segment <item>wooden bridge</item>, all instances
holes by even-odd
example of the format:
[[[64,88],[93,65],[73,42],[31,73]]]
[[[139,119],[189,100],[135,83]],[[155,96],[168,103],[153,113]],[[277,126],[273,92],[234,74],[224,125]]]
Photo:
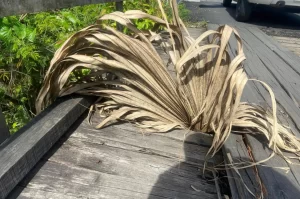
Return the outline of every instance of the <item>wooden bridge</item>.
[[[244,161],[250,162],[257,161],[267,158],[270,153],[260,137],[249,135],[231,135],[220,153],[207,163],[208,172],[202,175],[205,155],[212,140],[211,136],[194,132],[189,134],[183,143],[185,131],[181,130],[175,130],[166,134],[145,134],[128,123],[113,125],[97,131],[89,125],[86,119],[88,108],[96,99],[82,96],[70,96],[59,99],[30,122],[14,135],[10,136],[0,110],[0,198],[118,198],[122,199],[143,198],[153,199],[164,198],[198,198],[222,198],[222,184],[215,171],[209,169],[224,162],[228,164]],[[268,83],[274,90],[279,108],[279,120],[299,134],[300,112],[299,108],[300,96],[300,76],[299,58],[256,28],[236,27],[244,41],[244,48],[247,59],[245,63],[245,70],[250,77],[259,79]],[[300,166],[289,165],[279,157],[275,157],[263,165],[237,171],[233,169],[226,169],[231,192],[231,198],[255,198],[249,191],[258,197],[261,192],[265,198],[299,198]],[[115,0],[79,0],[71,1],[51,0],[47,1],[37,0],[14,0],[8,1],[0,1],[0,16],[27,13],[93,3],[116,2]],[[247,101],[269,105],[269,98],[266,90],[258,84],[250,83],[247,87],[243,97]],[[201,34],[199,29],[190,29],[191,34],[195,37]],[[232,40],[230,51],[232,57],[235,53],[235,44]],[[122,2],[118,0],[117,4],[118,10],[122,9]],[[216,29],[217,25],[209,24],[208,29]],[[94,118],[95,122],[99,122],[100,118]],[[289,168],[288,172],[282,168]]]

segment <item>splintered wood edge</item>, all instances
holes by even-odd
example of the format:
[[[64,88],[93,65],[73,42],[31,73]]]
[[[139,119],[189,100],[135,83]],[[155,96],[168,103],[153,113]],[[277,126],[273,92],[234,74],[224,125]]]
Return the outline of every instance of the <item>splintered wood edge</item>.
[[[89,97],[72,96],[59,99],[36,117],[18,132],[12,136],[1,145],[0,150],[0,198],[5,198],[12,190],[38,162],[43,156],[74,123],[88,108],[94,101],[96,99]]]

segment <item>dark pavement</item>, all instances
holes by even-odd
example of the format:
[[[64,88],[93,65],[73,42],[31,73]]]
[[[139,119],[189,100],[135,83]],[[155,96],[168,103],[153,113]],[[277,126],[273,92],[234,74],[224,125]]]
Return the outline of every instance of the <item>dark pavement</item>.
[[[193,22],[196,22],[200,20],[205,20],[209,23],[218,24],[223,24],[243,26],[257,26],[265,32],[270,35],[277,36],[296,37],[300,38],[300,14],[285,12],[273,8],[267,7],[256,7],[252,15],[252,18],[247,22],[238,22],[234,19],[235,9],[235,3],[229,8],[223,7],[221,1],[217,1],[213,2],[201,1],[203,2],[185,2],[186,6],[191,12],[191,16],[190,20]]]

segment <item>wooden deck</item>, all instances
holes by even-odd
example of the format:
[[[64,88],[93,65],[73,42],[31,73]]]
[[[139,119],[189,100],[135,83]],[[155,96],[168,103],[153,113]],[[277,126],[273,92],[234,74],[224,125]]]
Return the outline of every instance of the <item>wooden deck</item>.
[[[88,123],[85,113],[58,142],[51,149],[25,178],[11,193],[7,198],[82,198],[143,199],[175,198],[196,199],[221,198],[218,181],[214,177],[214,173],[209,171],[210,167],[223,162],[223,157],[221,152],[216,155],[214,159],[208,161],[207,170],[203,177],[202,172],[206,154],[212,141],[212,136],[191,132],[185,137],[186,131],[175,130],[166,134],[147,134],[127,123],[113,125],[100,130],[95,129]],[[197,29],[189,29],[194,38],[202,33]],[[165,62],[168,57],[160,51]],[[101,118],[94,118],[95,123],[99,122]],[[174,71],[170,70],[170,74],[174,75]]]
[[[136,129],[130,124],[119,124],[110,126],[100,130],[96,130],[88,124],[87,120],[84,116],[75,123],[80,125],[74,127],[62,138],[58,142],[42,159],[36,166],[16,188],[8,198],[58,198],[108,198],[119,199],[147,198],[151,199],[166,198],[198,198],[208,199],[217,198],[216,184],[208,172],[208,179],[204,179],[201,174],[205,156],[208,149],[205,137],[203,139],[200,134],[193,134],[186,139],[194,141],[183,144],[184,131],[174,131],[169,134],[146,134]],[[223,159],[219,153],[216,158]]]
[[[273,90],[275,94],[278,109],[277,113],[280,123],[285,125],[292,129],[296,136],[300,139],[300,105],[300,58],[288,49],[282,46],[272,38],[265,34],[257,28],[253,27],[241,27],[235,26],[243,40],[244,50],[247,59],[244,64],[247,75],[251,78],[262,80],[268,84]],[[257,197],[262,191],[265,198],[275,199],[288,198],[299,198],[300,188],[300,166],[294,165],[289,165],[281,158],[277,156],[266,162],[261,166],[254,167],[247,169],[239,170],[239,174],[233,170],[229,171],[228,175],[230,175],[236,179],[240,179],[239,175],[243,176],[243,181],[239,180],[231,183],[233,198],[254,198],[246,189],[244,183]],[[227,162],[230,163],[228,157],[232,158],[234,163],[238,163],[241,161],[256,162],[268,158],[271,153],[265,141],[261,136],[247,135],[232,135],[226,143],[223,149],[224,156]],[[258,83],[249,82],[243,94],[243,101],[247,101],[262,105],[271,111],[270,100],[270,95],[262,85]],[[236,51],[236,43],[231,39],[230,52],[232,57]],[[218,25],[211,24],[208,29],[216,29]],[[299,164],[298,160],[294,162]]]
[[[173,131],[167,134],[147,134],[127,123],[112,125],[100,130],[96,130],[88,124],[85,113],[71,126],[66,134],[57,142],[53,139],[54,145],[47,153],[15,188],[7,198],[123,198],[127,199],[138,198],[185,198],[220,198],[219,183],[214,180],[214,173],[208,172],[202,177],[202,169],[207,151],[212,137],[198,133],[190,133],[183,142],[185,131]],[[280,122],[288,126],[300,137],[300,112],[299,108],[300,98],[300,70],[299,66],[300,58],[256,28],[250,27],[236,27],[244,42],[244,49],[247,59],[245,63],[245,69],[249,77],[263,80],[271,86],[276,95],[278,107],[278,114]],[[247,189],[254,193],[257,198],[261,192],[265,198],[275,199],[284,198],[299,198],[300,188],[300,166],[289,165],[282,159],[276,156],[262,165],[237,171],[228,169],[227,173],[233,199],[254,198]],[[209,162],[208,167],[215,166],[223,161],[223,157],[228,164],[233,163],[260,161],[271,155],[269,150],[261,137],[250,135],[238,135],[232,134],[223,147],[223,156],[220,152]],[[261,104],[270,109],[270,98],[268,92],[260,85],[252,82],[247,86],[243,96],[243,100]],[[24,152],[24,156],[16,157],[29,169],[26,157],[31,152],[37,161],[42,153],[36,149]],[[22,166],[16,162],[11,167],[12,169],[2,174],[0,169],[0,181],[5,175],[22,173]],[[52,129],[44,134],[49,137],[63,134],[54,126],[48,125]],[[83,109],[79,109],[78,105],[68,105],[70,110],[81,113]],[[235,55],[235,43],[232,39],[230,47],[231,56]],[[7,145],[17,151],[19,146],[17,141]],[[191,29],[192,35],[196,36],[200,34],[197,29]],[[71,112],[68,116],[61,116],[64,120],[69,121]],[[208,29],[215,29],[217,25],[210,24]],[[0,146],[0,161],[2,151]],[[52,144],[48,143],[45,149]],[[84,101],[77,99],[78,103]],[[5,185],[0,183],[0,188]],[[4,160],[10,158],[4,156]],[[42,141],[36,139],[37,143]]]

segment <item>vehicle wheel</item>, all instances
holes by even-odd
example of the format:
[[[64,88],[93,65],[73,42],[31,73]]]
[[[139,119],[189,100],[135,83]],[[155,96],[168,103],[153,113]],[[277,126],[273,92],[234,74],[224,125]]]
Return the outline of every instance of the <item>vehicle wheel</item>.
[[[249,20],[252,10],[252,5],[247,1],[249,0],[239,0],[237,1],[235,17],[237,21],[245,21]]]
[[[223,0],[223,6],[226,7],[230,7],[232,2],[232,0]]]

